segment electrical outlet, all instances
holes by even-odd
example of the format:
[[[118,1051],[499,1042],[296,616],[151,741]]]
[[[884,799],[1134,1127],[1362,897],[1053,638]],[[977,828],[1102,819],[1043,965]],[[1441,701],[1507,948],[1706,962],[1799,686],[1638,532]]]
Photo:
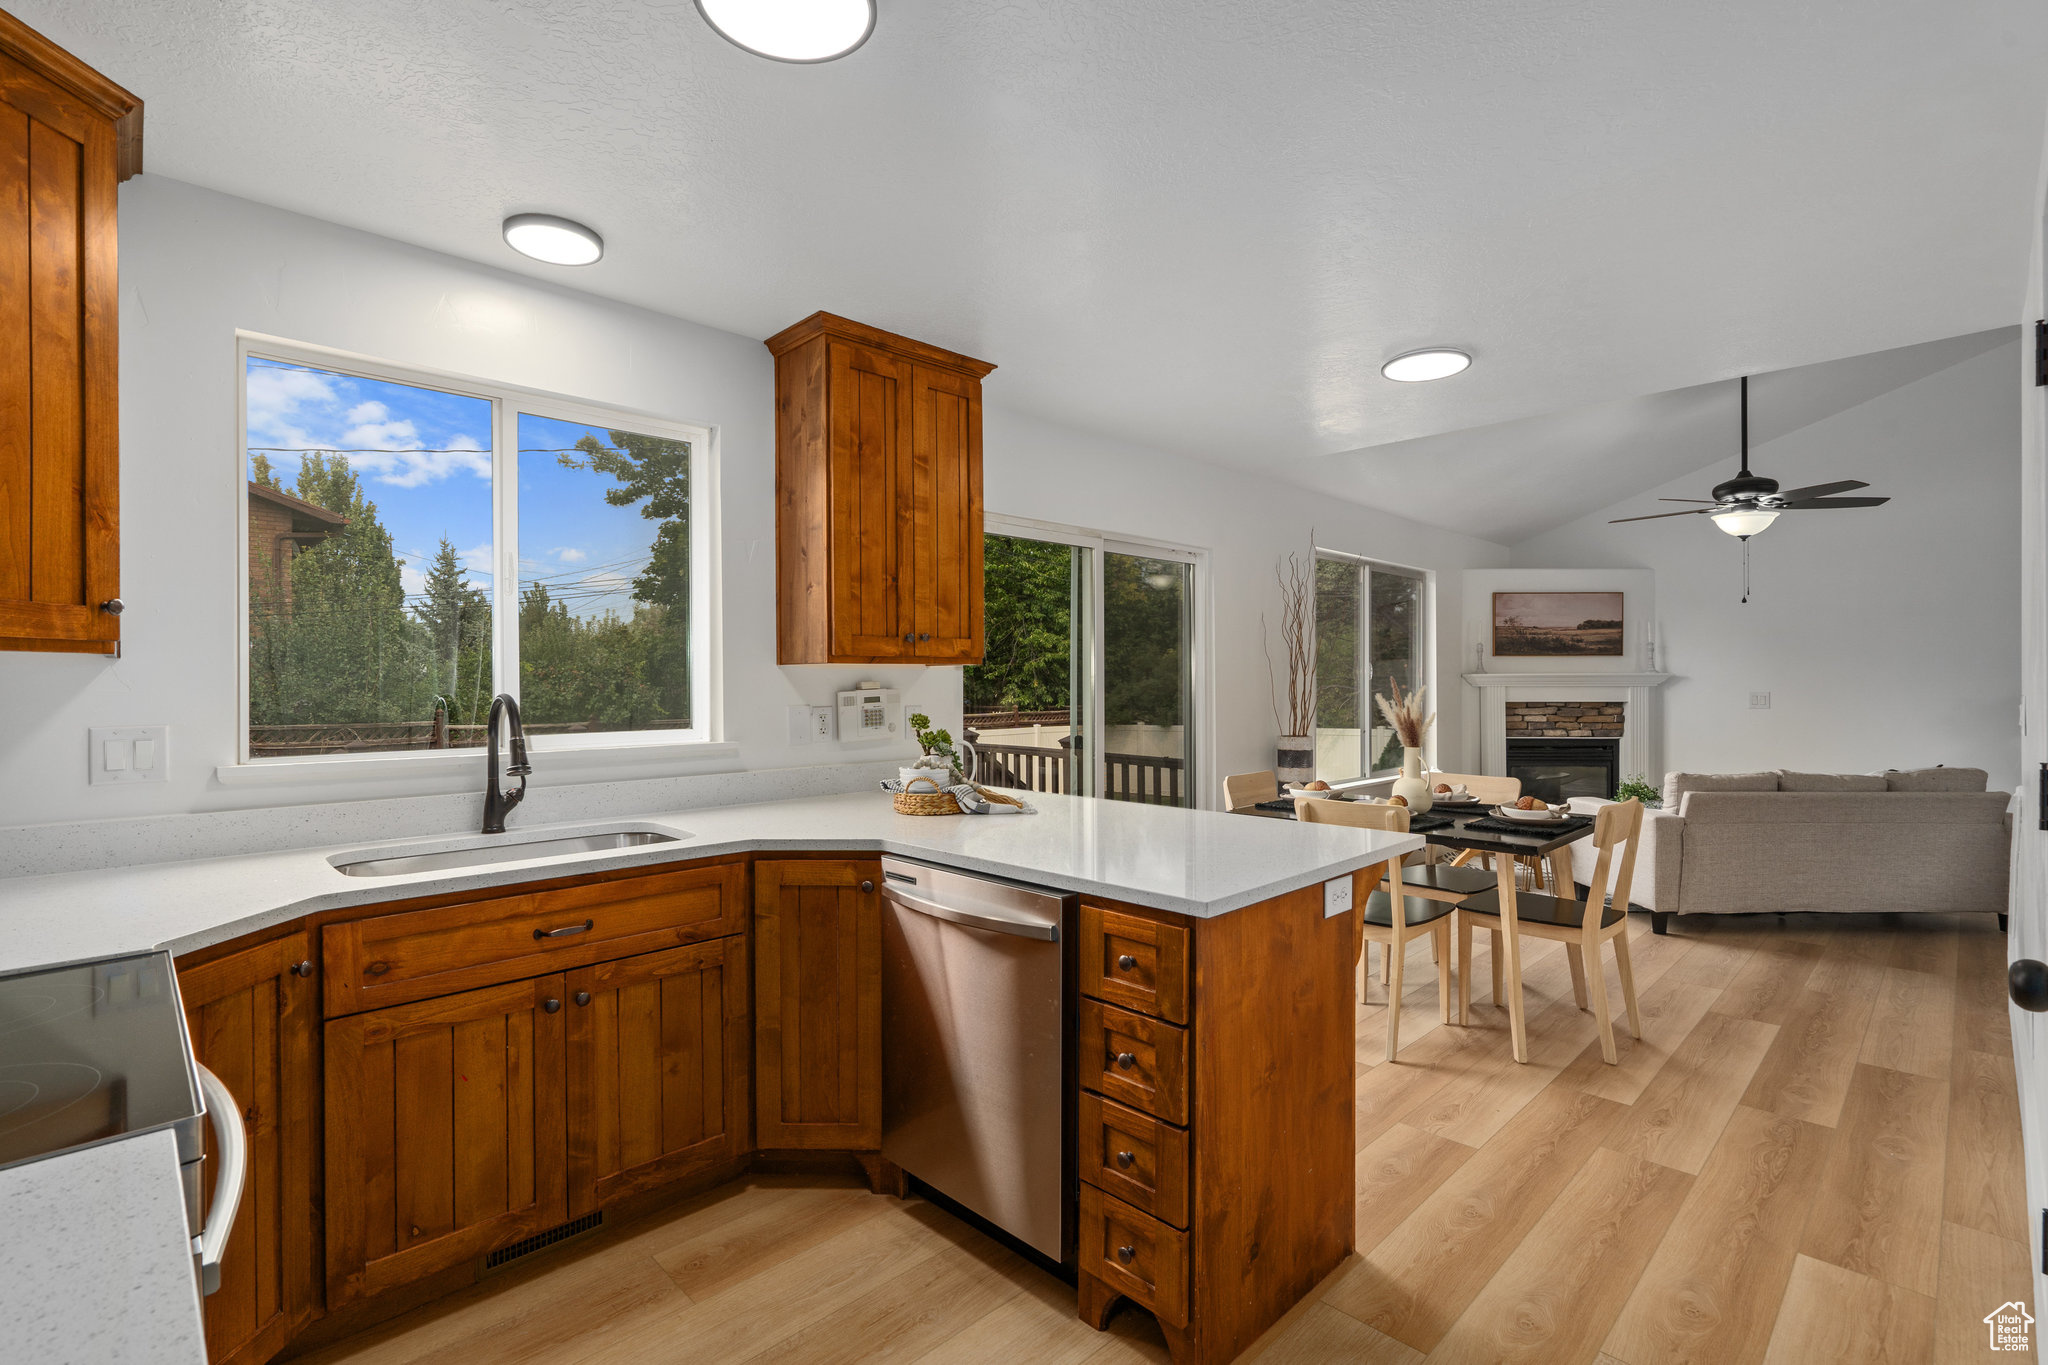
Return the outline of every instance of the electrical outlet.
[[[168,726],[156,726],[89,729],[89,782],[94,785],[168,781]]]
[[[833,736],[833,708],[829,706],[814,706],[809,708],[809,726],[811,737],[814,741],[830,741]]]
[[[1768,692],[1751,692],[1749,696],[1749,709],[1756,710],[1767,710],[1772,708],[1772,694]]]
[[[1324,899],[1324,914],[1326,918],[1335,917],[1349,912],[1353,906],[1353,878],[1349,875],[1331,879],[1323,883]]]

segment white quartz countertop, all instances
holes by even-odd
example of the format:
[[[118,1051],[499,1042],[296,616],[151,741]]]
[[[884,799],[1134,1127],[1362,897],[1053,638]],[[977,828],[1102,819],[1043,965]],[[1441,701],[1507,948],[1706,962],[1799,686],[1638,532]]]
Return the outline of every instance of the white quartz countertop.
[[[176,1138],[166,1129],[0,1169],[0,1324],[0,1358],[40,1365],[106,1365],[110,1362],[149,1362],[153,1365],[203,1365],[206,1360],[200,1304],[187,1230]]]
[[[686,861],[742,852],[834,851],[890,853],[1070,892],[1090,894],[1196,917],[1212,917],[1422,848],[1421,836],[1033,793],[1034,815],[898,816],[885,793],[863,792],[552,824],[514,825],[506,836],[424,831],[418,837],[0,880],[0,972],[159,946],[182,953],[321,910],[521,883],[583,872]],[[567,831],[657,829],[687,836],[673,843],[468,869],[379,877],[351,877],[334,869],[339,854],[422,845],[459,848],[505,842],[551,830]]]

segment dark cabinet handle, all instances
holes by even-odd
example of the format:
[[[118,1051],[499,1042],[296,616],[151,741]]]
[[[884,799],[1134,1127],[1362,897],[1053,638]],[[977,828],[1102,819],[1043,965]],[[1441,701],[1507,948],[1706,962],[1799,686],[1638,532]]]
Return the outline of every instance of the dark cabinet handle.
[[[1115,1154],[1115,1159],[1119,1165],[1129,1169],[1134,1163],[1134,1154],[1129,1151],[1120,1151]]]
[[[873,892],[874,886],[872,880],[862,880],[859,885],[859,890],[864,894]]]
[[[1121,1069],[1129,1070],[1135,1066],[1135,1055],[1128,1052],[1122,1052],[1114,1055],[1114,1064]]]
[[[907,632],[903,638],[903,642],[909,644],[913,642],[913,636]]]
[[[562,1007],[562,1002],[556,998],[547,998],[542,1003],[543,1011],[549,1014],[557,1013]]]
[[[917,637],[919,642],[928,642],[931,638],[930,633],[919,633]]]
[[[118,617],[125,609],[125,604],[119,597],[109,599],[100,604],[100,610],[106,614]]]
[[[1127,972],[1135,969],[1137,962],[1133,955],[1123,954],[1117,960],[1117,964],[1120,969]]]
[[[565,926],[549,930],[533,930],[533,937],[538,940],[561,938],[586,932],[593,928],[594,920],[587,919],[580,925]]]
[[[2019,959],[2010,965],[2008,973],[2009,996],[2014,1004],[2030,1012],[2048,1011],[2048,964],[2032,959]]]
[[[588,1006],[591,1000],[591,994],[587,991],[578,991],[574,997],[575,1003],[579,1006]]]
[[[1135,1258],[1135,1247],[1131,1245],[1122,1245],[1117,1248],[1116,1255],[1118,1260],[1128,1266]]]
[[[293,975],[302,978],[309,978],[313,972],[313,965],[310,960],[303,960],[293,965],[290,970]]]

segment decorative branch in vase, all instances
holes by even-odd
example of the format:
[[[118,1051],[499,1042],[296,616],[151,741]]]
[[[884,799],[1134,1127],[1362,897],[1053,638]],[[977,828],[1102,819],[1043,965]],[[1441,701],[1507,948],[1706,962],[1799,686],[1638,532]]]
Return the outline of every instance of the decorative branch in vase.
[[[1413,813],[1427,812],[1433,806],[1433,795],[1422,771],[1422,748],[1425,737],[1434,724],[1434,712],[1424,713],[1423,702],[1427,689],[1421,686],[1404,696],[1397,679],[1390,679],[1393,699],[1375,694],[1375,703],[1404,747],[1401,776],[1392,783],[1391,795],[1402,798]]]
[[[1273,703],[1276,728],[1281,731],[1276,742],[1276,777],[1283,788],[1290,783],[1308,783],[1315,776],[1315,655],[1313,558],[1306,563],[1293,553],[1275,564],[1281,599],[1281,633],[1287,657],[1288,685],[1287,715],[1283,726],[1276,693]],[[1272,682],[1272,657],[1269,638],[1262,615],[1262,641]]]

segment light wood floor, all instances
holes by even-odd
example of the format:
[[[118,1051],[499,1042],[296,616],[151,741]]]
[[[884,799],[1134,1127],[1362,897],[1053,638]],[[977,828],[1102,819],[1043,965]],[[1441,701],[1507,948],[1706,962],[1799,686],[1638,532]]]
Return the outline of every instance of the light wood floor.
[[[1534,943],[1525,955],[1532,1061],[1509,1060],[1504,1012],[1476,1003],[1470,1028],[1439,1025],[1426,940],[1412,950],[1400,1062],[1384,1063],[1385,998],[1375,979],[1358,1018],[1357,1254],[1252,1352],[1265,1365],[1527,1362],[1724,1365],[2017,1360],[1988,1352],[1982,1316],[2009,1299],[2031,1300],[2017,1099],[2003,990],[2004,940],[1989,917],[1795,917],[1684,921],[1665,938],[1631,927],[1645,1040],[1623,1039],[1620,1066],[1602,1065],[1590,1014],[1574,1007],[1562,949]],[[635,1365],[728,1362],[1098,1365],[1167,1359],[1150,1318],[1124,1309],[1104,1335],[1078,1322],[1072,1290],[939,1211],[814,1178],[757,1177],[563,1250],[314,1356],[351,1365]],[[1489,978],[1482,948],[1474,995]]]

